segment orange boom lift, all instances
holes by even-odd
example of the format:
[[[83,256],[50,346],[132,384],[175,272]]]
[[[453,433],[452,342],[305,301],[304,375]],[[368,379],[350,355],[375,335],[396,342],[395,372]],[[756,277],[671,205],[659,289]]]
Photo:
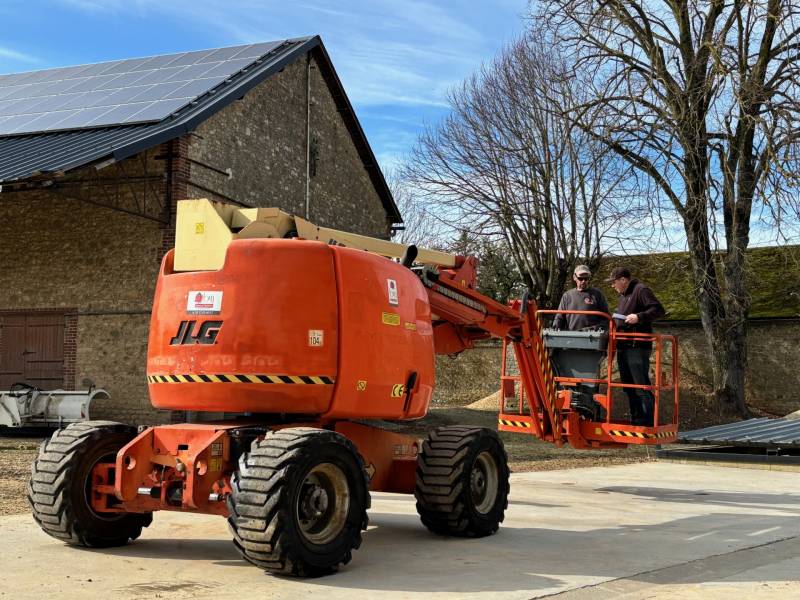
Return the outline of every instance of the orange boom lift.
[[[504,517],[509,489],[507,458],[497,431],[469,426],[439,427],[422,440],[385,430],[373,421],[417,420],[427,413],[434,389],[434,355],[458,353],[489,337],[504,342],[499,429],[532,435],[560,446],[603,448],[674,441],[677,431],[677,343],[671,336],[638,336],[655,343],[655,383],[651,388],[658,402],[674,405],[669,423],[643,427],[613,417],[612,391],[624,385],[612,379],[611,365],[617,342],[632,335],[617,332],[611,320],[606,331],[563,333],[544,329],[543,314],[529,297],[505,306],[475,291],[477,261],[323,228],[275,209],[243,209],[204,200],[179,202],[175,249],[164,257],[157,283],[150,328],[147,374],[152,405],[217,420],[151,427],[140,431],[120,423],[92,422],[70,425],[44,444],[33,468],[29,497],[35,519],[48,534],[74,545],[101,547],[122,545],[138,537],[159,509],[214,514],[227,517],[235,544],[245,559],[269,572],[313,576],[335,571],[361,543],[372,490],[414,494],[423,525],[437,534],[481,537],[496,532]],[[576,343],[609,355],[604,378],[590,365],[584,374],[571,372]]]

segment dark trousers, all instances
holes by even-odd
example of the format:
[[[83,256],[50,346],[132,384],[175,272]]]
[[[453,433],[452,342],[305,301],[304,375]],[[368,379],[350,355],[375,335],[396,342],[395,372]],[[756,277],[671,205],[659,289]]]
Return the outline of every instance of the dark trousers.
[[[641,385],[651,385],[649,373],[649,362],[652,348],[645,346],[623,347],[617,349],[617,362],[622,383],[627,383]],[[655,400],[651,391],[637,388],[623,388],[629,400],[631,418],[632,424],[652,426],[654,418],[654,408]]]

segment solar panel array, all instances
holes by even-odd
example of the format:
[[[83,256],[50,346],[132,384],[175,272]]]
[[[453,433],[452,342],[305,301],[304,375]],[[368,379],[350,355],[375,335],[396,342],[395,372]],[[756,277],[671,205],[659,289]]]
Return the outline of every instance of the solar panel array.
[[[268,42],[257,44],[118,61],[5,75],[0,75],[0,136],[160,121],[224,81],[283,42]]]

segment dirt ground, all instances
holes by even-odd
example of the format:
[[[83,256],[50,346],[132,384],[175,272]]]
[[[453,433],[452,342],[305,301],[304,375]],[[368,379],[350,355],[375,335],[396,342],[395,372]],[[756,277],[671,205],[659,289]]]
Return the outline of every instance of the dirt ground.
[[[25,496],[25,487],[30,474],[31,465],[36,455],[41,439],[29,438],[10,438],[0,437],[0,516],[20,513],[29,511]]]
[[[597,451],[575,450],[569,447],[557,448],[553,445],[539,440],[530,435],[501,432],[500,434],[508,454],[510,467],[513,472],[539,471],[643,462],[655,459],[655,450],[647,448],[632,446],[626,449]],[[482,410],[466,407],[449,407],[447,408],[433,408],[425,418],[414,422],[403,428],[407,433],[424,436],[426,431],[444,425],[468,424],[497,429],[497,409]]]
[[[654,459],[654,449],[637,447],[621,450],[591,451],[578,451],[567,447],[557,448],[551,444],[542,442],[530,436],[520,434],[500,433],[508,453],[511,470],[515,472],[538,471],[642,462]],[[25,488],[30,472],[31,464],[36,455],[41,438],[18,438],[0,437],[0,516],[23,513],[29,511],[25,496]],[[426,418],[403,426],[386,424],[388,428],[423,437],[428,430],[443,425],[466,424],[497,428],[497,412],[493,410],[480,410],[458,407],[432,408]]]

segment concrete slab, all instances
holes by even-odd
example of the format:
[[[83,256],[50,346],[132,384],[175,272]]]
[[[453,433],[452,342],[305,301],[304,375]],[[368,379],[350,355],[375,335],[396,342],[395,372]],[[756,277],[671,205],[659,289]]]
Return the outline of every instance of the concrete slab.
[[[0,518],[0,555],[2,559],[0,598],[138,598],[295,598],[301,595],[322,594],[331,599],[381,598],[458,598],[482,596],[495,598],[526,599],[556,594],[566,598],[713,597],[800,597],[800,482],[796,474],[665,463],[649,463],[623,466],[512,475],[512,494],[506,522],[497,535],[479,540],[444,539],[429,534],[419,523],[412,497],[374,493],[370,528],[352,563],[335,575],[314,580],[294,580],[266,575],[239,559],[230,542],[226,524],[221,518],[161,512],[140,540],[126,547],[107,551],[72,549],[43,534],[26,514]]]

